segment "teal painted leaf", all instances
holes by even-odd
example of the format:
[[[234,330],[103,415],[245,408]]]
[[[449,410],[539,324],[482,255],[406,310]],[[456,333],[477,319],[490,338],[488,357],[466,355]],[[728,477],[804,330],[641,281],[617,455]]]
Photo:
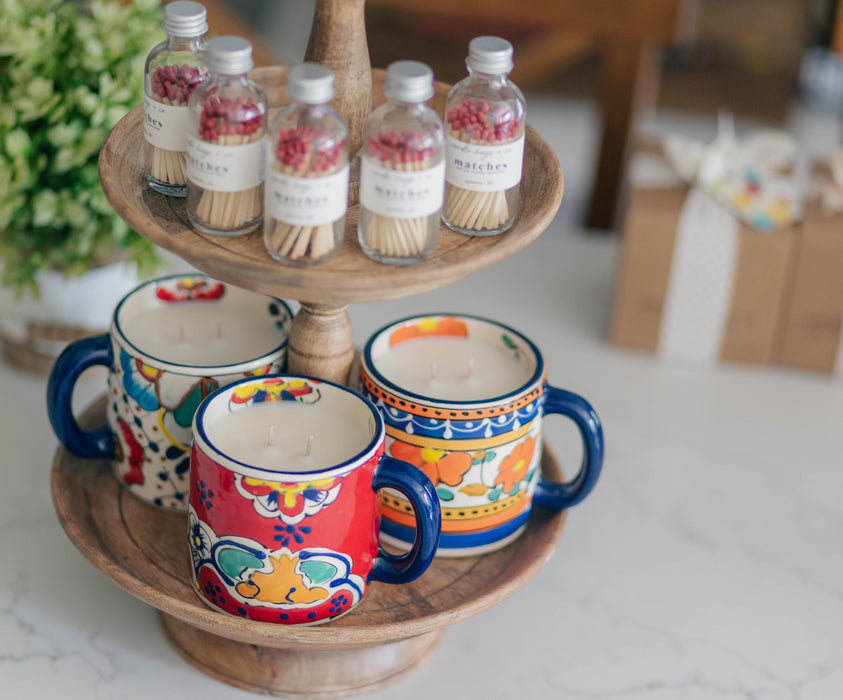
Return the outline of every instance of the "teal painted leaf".
[[[479,465],[487,463],[494,459],[495,455],[495,451],[477,451],[472,463],[474,465]]]
[[[193,417],[196,410],[204,397],[201,386],[197,385],[185,398],[179,407],[173,413],[174,420],[180,426],[184,428],[189,428],[192,424]]]
[[[441,487],[437,489],[437,493],[441,501],[450,501],[454,499],[454,494],[449,490]]]
[[[516,346],[513,340],[506,334],[502,334],[502,340],[506,346],[510,348],[511,349],[516,349]]]
[[[300,568],[302,572],[311,580],[313,584],[320,584],[332,580],[338,571],[337,567],[329,563],[315,560],[310,560],[301,563]]]
[[[247,569],[258,569],[262,567],[263,563],[258,557],[251,553],[232,547],[220,549],[217,555],[217,562],[222,572],[232,579],[238,579]]]
[[[494,501],[499,499],[502,493],[502,487],[498,487],[487,494],[487,497],[490,501]]]

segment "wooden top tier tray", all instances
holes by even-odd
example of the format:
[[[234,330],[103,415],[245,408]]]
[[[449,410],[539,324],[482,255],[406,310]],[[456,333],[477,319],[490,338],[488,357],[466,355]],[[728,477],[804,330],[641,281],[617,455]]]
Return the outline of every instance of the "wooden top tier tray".
[[[184,199],[168,197],[149,189],[143,170],[143,109],[140,105],[123,118],[109,134],[100,155],[100,178],[104,192],[113,206],[131,227],[161,247],[170,250],[200,270],[223,281],[262,293],[317,304],[346,304],[404,297],[435,289],[503,259],[532,242],[549,225],[561,202],[563,190],[562,168],[549,145],[528,125],[519,212],[512,229],[503,234],[481,238],[455,233],[442,224],[437,248],[429,259],[407,266],[390,266],[368,259],[357,244],[357,206],[349,207],[344,244],[332,261],[309,268],[292,267],[275,261],[265,250],[261,230],[235,238],[209,236],[192,229],[186,216]],[[285,104],[286,67],[266,67],[253,70],[252,77],[265,90],[271,111]],[[437,82],[430,105],[442,115],[449,86]],[[372,71],[373,103],[382,102],[385,70]]]

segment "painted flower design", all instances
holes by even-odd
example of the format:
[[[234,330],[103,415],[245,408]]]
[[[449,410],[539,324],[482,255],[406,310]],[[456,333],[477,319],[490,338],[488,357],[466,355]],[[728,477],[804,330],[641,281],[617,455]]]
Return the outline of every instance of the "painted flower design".
[[[194,565],[197,566],[202,559],[207,559],[210,555],[212,540],[212,534],[204,523],[200,521],[192,507],[189,511],[189,546]]]
[[[507,457],[502,460],[498,473],[494,480],[494,484],[501,487],[504,493],[511,493],[519,483],[528,475],[533,459],[537,440],[536,436],[531,436],[518,445]]]
[[[284,611],[279,618],[287,622],[298,609],[303,613],[295,622],[307,622],[323,616],[334,616],[349,609],[361,599],[366,585],[362,577],[351,572],[353,560],[347,555],[324,548],[304,548],[294,552],[284,546],[276,550],[267,549],[254,540],[233,536],[218,537],[207,523],[201,522],[191,510],[189,514],[190,538],[194,586],[213,603],[231,612],[246,615],[248,609],[266,608]],[[325,615],[318,614],[315,609],[323,607]]]
[[[144,461],[144,451],[143,447],[134,436],[132,429],[124,419],[118,417],[119,434],[116,444],[116,458],[118,462],[126,461],[127,469],[122,475],[123,481],[128,485],[136,484],[141,485],[145,482],[143,469]]]
[[[159,406],[156,388],[158,379],[163,371],[144,364],[141,360],[132,357],[121,348],[120,355],[120,364],[123,374],[123,385],[126,392],[142,409],[149,411],[156,410]]]
[[[274,367],[271,363],[255,369],[244,373],[244,377],[256,377],[265,375],[269,374],[273,372]]]
[[[337,478],[331,478],[300,482],[286,483],[262,480],[235,475],[235,488],[245,498],[251,501],[257,513],[268,518],[278,518],[288,525],[294,525],[300,522],[306,517],[316,514],[335,500],[339,493],[342,481]]]
[[[471,467],[473,462],[473,453],[461,452],[449,452],[444,450],[426,447],[415,446],[395,440],[390,447],[391,454],[396,458],[407,462],[417,467],[427,475],[435,487],[443,483],[449,486],[457,486]]]
[[[219,281],[201,277],[185,277],[173,282],[166,282],[158,285],[156,292],[157,299],[167,302],[178,302],[190,300],[215,300],[221,298],[225,292],[225,285]]]
[[[269,378],[261,382],[250,383],[236,389],[231,396],[231,404],[259,403],[273,401],[297,400],[309,403],[313,403],[319,399],[319,392],[310,382],[299,379],[290,380],[279,378]]]
[[[430,317],[418,320],[414,323],[400,326],[391,335],[389,341],[390,346],[394,346],[405,341],[421,337],[444,336],[466,337],[468,333],[468,328],[465,321],[452,317],[446,317],[438,318]]]

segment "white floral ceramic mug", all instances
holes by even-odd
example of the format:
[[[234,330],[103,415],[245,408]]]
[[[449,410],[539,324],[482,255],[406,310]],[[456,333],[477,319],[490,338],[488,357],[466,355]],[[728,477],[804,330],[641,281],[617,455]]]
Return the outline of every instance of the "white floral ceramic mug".
[[[204,398],[218,388],[242,378],[278,372],[285,368],[287,342],[293,314],[284,301],[240,289],[201,274],[172,276],[145,282],[127,294],[116,307],[108,333],[80,340],[67,347],[54,364],[48,383],[48,414],[55,433],[67,450],[82,457],[112,459],[116,477],[132,494],[157,506],[186,512],[188,503],[191,426],[194,412]],[[83,430],[74,419],[71,403],[73,389],[81,373],[96,364],[108,367],[107,425],[95,430]]]

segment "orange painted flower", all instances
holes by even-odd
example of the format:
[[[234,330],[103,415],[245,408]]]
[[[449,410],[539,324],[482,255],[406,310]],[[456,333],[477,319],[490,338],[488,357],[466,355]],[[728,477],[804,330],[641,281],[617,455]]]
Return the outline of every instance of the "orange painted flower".
[[[524,479],[527,474],[532,461],[537,439],[536,437],[529,437],[516,447],[501,463],[498,474],[493,483],[501,486],[504,493],[510,493],[520,481]]]
[[[436,336],[445,336],[466,337],[468,333],[468,328],[465,321],[452,317],[446,317],[438,318],[430,317],[419,320],[415,323],[401,326],[391,334],[389,344],[394,346],[405,341],[417,338]]]
[[[426,474],[435,487],[441,482],[449,486],[456,486],[461,482],[464,475],[471,468],[473,459],[471,454],[463,452],[452,452],[426,447],[413,446],[396,440],[391,447],[391,452],[394,457],[414,465]]]

